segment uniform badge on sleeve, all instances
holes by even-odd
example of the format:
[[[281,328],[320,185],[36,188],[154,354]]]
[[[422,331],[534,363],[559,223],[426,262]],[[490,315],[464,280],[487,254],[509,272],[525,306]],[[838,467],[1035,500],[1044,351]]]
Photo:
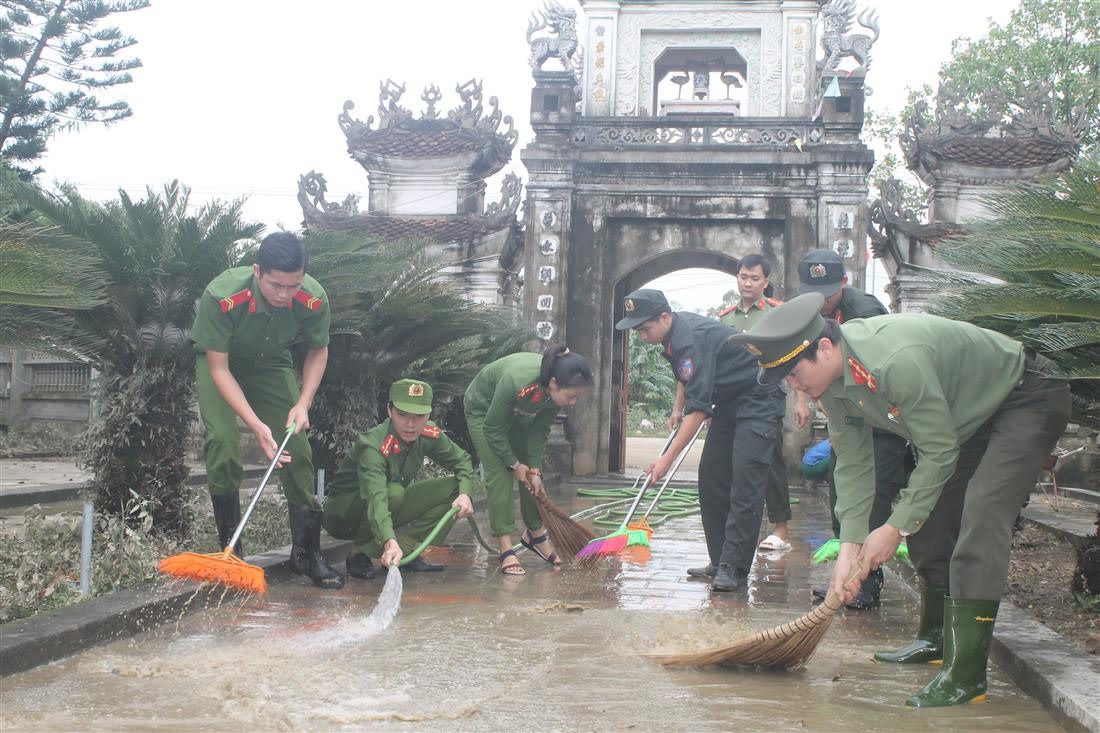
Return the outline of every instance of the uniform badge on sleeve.
[[[888,411],[887,415],[888,419],[896,423],[901,415],[901,410],[896,406],[892,406]]]
[[[695,365],[692,357],[684,357],[679,360],[676,371],[680,381],[685,382],[690,381],[694,374]]]

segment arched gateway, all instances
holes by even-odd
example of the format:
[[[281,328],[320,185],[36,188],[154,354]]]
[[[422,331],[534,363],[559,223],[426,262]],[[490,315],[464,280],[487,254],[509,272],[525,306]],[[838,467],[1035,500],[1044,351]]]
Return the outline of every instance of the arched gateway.
[[[613,331],[625,293],[662,274],[687,267],[709,267],[733,273],[741,256],[762,251],[775,263],[774,279],[779,297],[791,296],[797,283],[797,261],[810,249],[830,246],[847,258],[852,283],[861,284],[867,223],[867,177],[874,154],[860,142],[866,64],[844,73],[824,61],[828,48],[851,47],[852,37],[833,33],[834,23],[854,20],[854,2],[834,0],[819,11],[819,0],[738,0],[678,3],[672,8],[647,0],[580,0],[586,16],[579,25],[572,12],[551,1],[531,25],[536,33],[543,27],[557,31],[549,37],[531,37],[534,87],[530,117],[536,138],[520,153],[529,175],[526,200],[524,313],[538,339],[561,338],[592,360],[598,375],[592,398],[572,413],[568,427],[572,473],[586,475],[622,469],[624,336]],[[575,69],[541,69],[550,56],[568,60]],[[872,15],[865,27],[878,34]],[[825,42],[818,64],[819,34]]]

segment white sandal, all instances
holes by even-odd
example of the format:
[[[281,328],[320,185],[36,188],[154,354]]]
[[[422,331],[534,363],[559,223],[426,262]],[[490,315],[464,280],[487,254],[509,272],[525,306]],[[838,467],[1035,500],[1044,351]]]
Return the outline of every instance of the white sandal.
[[[774,534],[771,534],[758,545],[758,549],[772,551],[787,551],[792,548],[791,544]]]

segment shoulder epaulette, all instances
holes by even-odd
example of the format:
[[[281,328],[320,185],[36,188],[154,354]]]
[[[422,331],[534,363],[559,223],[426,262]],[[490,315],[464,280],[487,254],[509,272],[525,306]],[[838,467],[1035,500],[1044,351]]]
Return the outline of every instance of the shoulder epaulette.
[[[734,311],[736,307],[736,304],[727,307],[721,310],[717,313],[717,317],[720,318]]]
[[[438,426],[432,424],[428,424],[421,430],[421,436],[433,439],[439,439],[442,432]]]
[[[380,447],[380,451],[383,456],[388,458],[391,454],[398,454],[401,452],[400,441],[391,434],[386,437]]]
[[[772,297],[766,298],[766,302],[773,307],[778,306],[783,304],[783,301]]]
[[[857,360],[853,357],[849,357],[848,362],[855,384],[866,385],[871,392],[877,392],[877,382],[874,376]]]
[[[312,295],[306,291],[300,289],[294,296],[293,300],[299,302],[308,309],[312,311],[316,311],[320,310],[323,301],[318,297]]]
[[[536,404],[542,401],[542,393],[537,382],[535,382],[525,386],[517,392],[517,398],[525,398],[529,396],[532,403]]]
[[[219,304],[223,313],[227,313],[237,306],[247,302],[249,303],[249,312],[254,313],[256,309],[255,300],[250,289],[245,289],[228,296],[220,299]]]

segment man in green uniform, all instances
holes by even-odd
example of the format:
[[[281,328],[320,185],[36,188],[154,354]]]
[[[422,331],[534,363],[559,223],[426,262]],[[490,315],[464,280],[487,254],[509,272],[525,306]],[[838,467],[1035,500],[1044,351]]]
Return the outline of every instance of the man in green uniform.
[[[226,546],[240,520],[239,486],[243,477],[237,425],[238,417],[253,434],[269,460],[273,460],[287,428],[293,424],[295,432],[279,460],[281,485],[288,504],[292,539],[291,570],[308,575],[317,587],[341,588],[344,580],[326,561],[320,551],[321,514],[315,503],[315,478],[311,450],[305,431],[309,426],[308,411],[326,368],[330,317],[327,296],[318,282],[304,272],[309,260],[305,245],[296,235],[282,231],[263,238],[254,265],[227,269],[208,285],[199,302],[191,335],[197,353],[196,368],[198,402],[205,429],[205,454],[208,482],[221,546]],[[307,347],[301,390],[297,385],[289,346],[302,343]]]
[[[801,283],[800,293],[819,293],[825,298],[820,314],[841,324],[851,320],[877,317],[888,313],[886,307],[872,295],[847,285],[848,280],[841,256],[829,249],[817,249],[807,253],[798,266]],[[887,431],[875,430],[873,434],[876,494],[870,517],[870,530],[880,526],[890,515],[892,504],[906,480],[906,459],[908,447],[904,439]],[[848,607],[854,610],[864,610],[878,605],[883,581],[883,573],[879,570],[870,574]],[[831,469],[829,479],[831,506],[836,506],[836,488]],[[839,536],[839,522],[834,509],[832,517],[834,536]],[[814,594],[821,598],[825,597],[825,590],[815,589]],[[831,464],[835,464],[835,451],[831,456]],[[804,402],[806,396],[800,394],[800,399]]]
[[[835,470],[841,549],[830,585],[846,600],[854,595],[846,584],[849,576],[861,580],[893,556],[902,538],[907,536],[911,557],[925,585],[919,640],[903,651],[876,654],[880,661],[926,661],[942,657],[943,665],[936,677],[907,703],[914,706],[945,706],[985,698],[987,659],[996,615],[1007,575],[1013,525],[1043,463],[1066,426],[1070,405],[1068,384],[1045,376],[1048,362],[1006,336],[968,324],[922,314],[899,314],[841,324],[821,318],[822,296],[807,293],[768,313],[751,332],[733,338],[758,352],[764,383],[781,380],[821,401],[829,417],[829,434],[838,458]],[[868,522],[875,496],[875,465],[872,432],[877,427],[909,440],[918,454],[917,464],[887,521],[868,534]]]
[[[771,263],[760,254],[749,254],[740,261],[737,272],[738,290],[740,297],[737,302],[718,312],[718,320],[741,331],[746,331],[754,325],[765,312],[781,304],[781,300],[764,296],[770,282]],[[774,525],[774,531],[760,543],[759,549],[785,551],[791,548],[788,538],[788,523],[791,518],[789,486],[781,438],[770,471],[765,497],[768,520]],[[801,412],[796,412],[796,420],[801,428],[808,413],[807,409],[804,416]],[[799,406],[805,409],[806,403],[804,396],[799,395]],[[782,435],[782,416],[779,420],[780,437]],[[678,391],[678,397],[682,397],[682,386]]]
[[[371,557],[379,557],[383,566],[396,565],[423,541],[452,506],[458,509],[458,517],[468,517],[474,510],[469,496],[475,482],[470,456],[452,441],[429,419],[432,408],[432,387],[425,382],[404,378],[390,387],[387,419],[359,437],[355,445],[341,463],[326,498],[323,515],[324,528],[334,537],[354,540],[355,545],[346,562],[348,576],[370,579],[376,576]],[[414,482],[426,458],[453,472],[454,476]],[[444,566],[430,563],[418,557],[404,567],[407,571],[440,571]],[[453,519],[435,538],[434,543],[441,546],[453,523]]]

